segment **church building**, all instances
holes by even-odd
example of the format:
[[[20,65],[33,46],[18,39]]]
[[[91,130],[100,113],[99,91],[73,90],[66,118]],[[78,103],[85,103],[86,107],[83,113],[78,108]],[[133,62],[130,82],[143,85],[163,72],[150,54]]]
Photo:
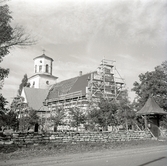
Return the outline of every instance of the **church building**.
[[[119,94],[121,90],[124,83],[116,78],[114,71],[115,67],[114,65],[114,61],[110,60],[103,59],[96,70],[92,72],[84,74],[80,71],[78,76],[58,82],[57,81],[57,77],[52,75],[53,63],[53,59],[47,56],[44,53],[40,56],[34,58],[34,75],[29,78],[30,87],[24,87],[21,95],[26,100],[24,100],[27,105],[36,111],[39,116],[45,118],[48,123],[49,128],[51,127],[52,121],[48,121],[47,119],[50,119],[50,117],[55,115],[60,107],[64,109],[66,114],[66,118],[64,120],[65,130],[70,130],[70,117],[67,110],[72,109],[76,110],[78,109],[86,114],[88,111],[90,109],[97,106],[97,104],[101,97],[108,99],[116,98]]]

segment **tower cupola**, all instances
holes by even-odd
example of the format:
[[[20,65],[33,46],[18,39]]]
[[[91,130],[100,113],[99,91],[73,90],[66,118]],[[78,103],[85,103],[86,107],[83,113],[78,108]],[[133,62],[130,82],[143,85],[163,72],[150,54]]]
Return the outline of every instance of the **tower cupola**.
[[[52,67],[53,59],[45,55],[45,51],[43,49],[43,54],[39,56],[34,58],[33,61],[34,59],[34,74],[33,76],[29,78],[30,86],[31,87],[45,89],[49,87],[51,85],[55,83],[58,77],[53,76],[52,73]]]
[[[52,65],[53,59],[45,55],[44,51],[42,55],[37,57],[33,59],[34,61],[34,73],[37,74],[45,74],[52,75]]]

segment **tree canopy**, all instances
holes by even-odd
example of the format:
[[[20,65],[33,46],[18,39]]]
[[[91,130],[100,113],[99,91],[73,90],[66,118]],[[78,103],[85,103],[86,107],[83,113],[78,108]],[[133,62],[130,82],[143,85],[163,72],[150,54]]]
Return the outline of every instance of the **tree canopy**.
[[[116,124],[116,119],[115,115],[117,110],[118,109],[117,104],[115,100],[108,101],[107,99],[101,98],[99,104],[98,102],[98,107],[93,109],[89,111],[89,115],[88,115],[90,120],[95,123],[99,125],[99,126],[103,128],[103,130],[108,130],[108,126],[112,126]]]
[[[20,85],[19,86],[18,93],[20,96],[23,88],[24,87],[29,87],[30,85],[30,83],[28,83],[28,79],[27,74],[25,74]]]
[[[0,1],[0,63],[2,62],[4,57],[8,54],[10,53],[10,49],[15,46],[28,46],[34,44],[35,44],[35,40],[33,40],[31,39],[29,34],[26,34],[23,27],[21,26],[12,27],[11,24],[12,19],[11,13],[9,9],[9,6],[5,4],[6,5],[3,5],[5,2]],[[9,73],[9,69],[5,69],[0,67],[0,89],[1,89],[3,84],[4,78],[6,78],[7,77]]]
[[[132,90],[137,94],[137,105],[136,103],[137,110],[140,110],[147,100],[149,96],[153,96],[156,101],[159,105],[161,107],[165,110],[167,110],[167,61],[165,61],[159,66],[155,67],[155,70],[150,72],[148,70],[145,74],[141,73],[139,76],[139,78],[140,82],[134,82],[134,86]]]
[[[80,124],[84,124],[86,120],[86,116],[84,112],[82,111],[84,110],[82,110],[77,107],[75,108],[70,108],[69,110],[70,112],[69,113],[71,117],[71,125],[72,127],[76,127],[78,131],[78,126],[79,128]]]

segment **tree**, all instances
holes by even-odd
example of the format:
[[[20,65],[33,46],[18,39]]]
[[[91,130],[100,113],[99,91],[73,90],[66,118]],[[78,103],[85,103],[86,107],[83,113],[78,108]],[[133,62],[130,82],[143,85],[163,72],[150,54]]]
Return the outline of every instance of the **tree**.
[[[83,111],[84,110],[80,110],[80,109],[76,107],[74,108],[69,109],[69,113],[71,116],[71,125],[72,127],[76,127],[77,129],[78,132],[78,128],[82,123],[83,125],[86,121],[86,116]]]
[[[11,48],[12,48],[15,46],[28,46],[34,44],[35,44],[35,40],[31,40],[30,35],[26,34],[23,27],[21,26],[12,27],[10,23],[11,23],[12,19],[11,13],[9,9],[8,5],[4,4],[5,0],[3,1],[0,0],[0,42],[0,63],[2,62],[4,57],[10,53]],[[1,118],[5,119],[5,124],[9,126],[9,122],[12,124],[15,120],[15,113],[11,112],[7,113],[9,114],[4,114],[1,112],[2,114]],[[0,66],[0,89],[2,89],[4,81],[4,79],[8,76],[9,72],[9,69],[7,68],[1,68]],[[5,107],[8,102],[7,101],[3,96],[4,95],[0,94],[0,107],[1,111],[5,111]]]
[[[27,74],[25,74],[20,85],[19,86],[18,94],[21,95],[21,94],[23,87],[30,87],[30,83],[28,83],[28,79]]]
[[[97,124],[105,130],[107,131],[108,130],[108,126],[115,126],[117,123],[116,116],[115,118],[116,112],[118,108],[116,101],[114,99],[109,101],[109,100],[102,98],[101,97],[99,104],[98,102],[98,107],[91,110],[89,112],[88,116],[90,120],[96,124]]]
[[[65,117],[65,113],[63,107],[57,107],[52,113],[50,118],[51,120],[52,122],[53,120],[54,126],[54,132],[56,132],[58,127],[58,125],[59,125],[63,124],[63,120]]]
[[[2,62],[3,58],[8,54],[10,53],[10,49],[15,46],[28,46],[34,44],[35,44],[35,40],[31,40],[29,35],[25,33],[23,27],[19,26],[14,27],[14,28],[10,25],[12,18],[8,5],[3,5],[1,6],[0,7],[0,62]],[[9,69],[0,68],[0,81],[2,82],[4,79],[9,73]],[[2,3],[1,1],[0,3]]]
[[[132,90],[137,94],[137,100],[136,104],[137,110],[139,110],[143,107],[149,96],[153,96],[155,100],[159,105],[161,107],[165,110],[167,110],[167,61],[165,61],[159,66],[155,67],[155,70],[150,72],[147,71],[145,74],[140,74],[139,77],[140,82],[134,82],[134,86]]]
[[[24,131],[26,131],[32,127],[33,127],[37,124],[38,124],[39,117],[38,116],[36,111],[31,108],[27,106],[27,107],[24,108],[20,114],[19,119],[19,130],[23,132]]]
[[[0,115],[3,111],[5,113],[7,109],[5,107],[8,103],[8,102],[2,95],[1,93],[0,95]]]
[[[18,113],[24,108],[25,104],[24,102],[24,98],[19,95],[18,94],[16,98],[15,96],[12,102],[10,107],[12,111]]]
[[[12,111],[10,111],[5,114],[4,112],[3,116],[1,113],[0,118],[0,126],[2,129],[2,126],[6,128],[10,128],[14,130],[17,130],[18,126],[18,123],[17,114]]]
[[[134,125],[134,124],[136,120],[135,117],[136,119],[135,113],[133,109],[133,106],[130,101],[128,96],[128,92],[129,91],[125,90],[124,91],[123,90],[117,99],[118,109],[116,116],[118,124],[119,125],[123,125],[127,130]]]

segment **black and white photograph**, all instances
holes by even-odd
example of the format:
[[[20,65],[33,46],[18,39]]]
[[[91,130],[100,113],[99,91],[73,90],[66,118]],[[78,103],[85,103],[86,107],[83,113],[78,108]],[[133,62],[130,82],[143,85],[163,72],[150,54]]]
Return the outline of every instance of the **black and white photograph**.
[[[0,0],[0,166],[98,166],[167,166],[167,161],[167,0]]]

